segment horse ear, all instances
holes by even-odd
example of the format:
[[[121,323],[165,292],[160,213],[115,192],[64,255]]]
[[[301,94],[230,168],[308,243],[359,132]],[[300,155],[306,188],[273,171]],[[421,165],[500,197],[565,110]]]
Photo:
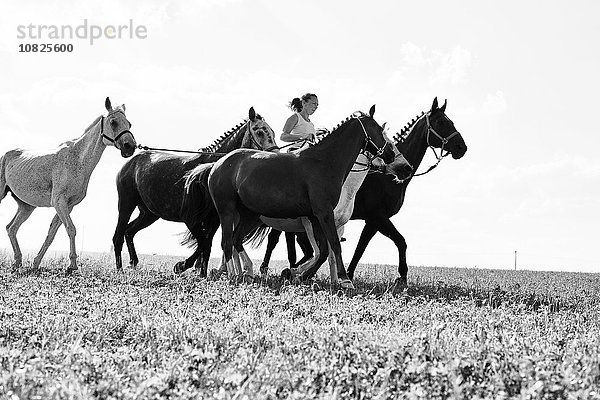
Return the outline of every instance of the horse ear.
[[[434,110],[438,109],[438,102],[437,97],[435,97],[431,108],[431,112],[436,111]]]
[[[252,106],[249,110],[249,117],[250,121],[254,122],[256,118],[256,114],[254,109]]]
[[[109,112],[112,111],[112,107],[109,97],[107,97],[105,101],[105,107]]]
[[[370,108],[369,112],[369,116],[372,117],[373,117],[373,116],[375,112],[375,105],[374,105]]]
[[[445,101],[443,105],[442,106],[441,108],[440,106],[440,111],[444,113],[446,108],[447,103],[447,99],[445,99]]]
[[[121,109],[122,107],[123,112],[127,111],[126,110],[126,108],[125,104],[122,104]]]
[[[385,131],[385,130],[387,122],[384,122],[382,126],[382,131],[386,132]]]

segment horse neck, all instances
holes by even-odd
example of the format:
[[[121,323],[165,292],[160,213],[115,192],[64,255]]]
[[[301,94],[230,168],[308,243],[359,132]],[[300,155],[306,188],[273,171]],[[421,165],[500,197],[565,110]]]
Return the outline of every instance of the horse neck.
[[[95,124],[77,140],[71,148],[71,152],[76,156],[86,172],[90,174],[98,163],[106,147],[102,139],[102,135],[100,134],[101,126],[103,122],[103,118],[101,118],[98,123]]]
[[[414,126],[406,138],[404,142],[397,145],[398,150],[400,151],[411,165],[416,172],[423,159],[428,146],[427,143],[427,134],[426,119],[422,117]]]
[[[247,130],[247,123],[224,139],[219,145],[219,146],[215,148],[215,152],[227,153],[242,147],[244,141],[245,133]]]
[[[310,158],[318,159],[328,164],[328,172],[341,180],[345,179],[350,171],[364,143],[364,134],[358,121],[355,122],[356,126],[353,130],[349,125],[354,121],[350,121],[344,129],[339,129],[333,132],[322,140],[320,144],[309,148],[300,153],[300,155]]]

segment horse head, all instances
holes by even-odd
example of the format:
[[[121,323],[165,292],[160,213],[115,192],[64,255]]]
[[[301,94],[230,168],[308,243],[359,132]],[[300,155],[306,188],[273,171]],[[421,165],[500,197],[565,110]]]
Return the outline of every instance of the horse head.
[[[368,116],[360,112],[354,114],[353,117],[359,121],[365,136],[365,144],[362,152],[366,151],[376,157],[380,157],[386,163],[391,163],[394,161],[395,157],[394,147],[384,133],[384,129],[374,120],[373,116],[375,112],[375,104],[370,108]]]
[[[429,146],[439,148],[443,151],[445,150],[451,154],[454,159],[459,159],[466,153],[467,147],[464,140],[461,135],[456,129],[452,121],[446,116],[445,111],[447,104],[447,99],[441,107],[438,107],[438,101],[436,96],[433,102],[431,109],[425,116],[427,125],[427,141]]]
[[[109,98],[107,97],[105,101],[105,107],[108,112],[108,115],[102,119],[101,128],[101,134],[105,144],[114,146],[120,150],[122,157],[127,158],[133,155],[137,145],[134,137],[130,130],[132,125],[127,119],[125,115],[125,106],[124,104],[113,109]]]
[[[249,110],[249,115],[248,126],[244,140],[244,142],[248,141],[252,142],[253,146],[259,150],[279,152],[279,148],[275,141],[275,134],[273,130],[260,115],[256,113],[252,106]]]

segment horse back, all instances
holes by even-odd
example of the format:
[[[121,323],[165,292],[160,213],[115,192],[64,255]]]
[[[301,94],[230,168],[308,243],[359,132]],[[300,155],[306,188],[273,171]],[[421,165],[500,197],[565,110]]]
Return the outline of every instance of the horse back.
[[[180,212],[184,189],[186,175],[197,166],[219,156],[217,155],[204,154],[198,155],[183,155],[150,151],[145,151],[136,155],[124,165],[117,175],[117,187],[120,198],[128,196],[143,204],[154,214],[164,219],[178,222],[182,221]]]

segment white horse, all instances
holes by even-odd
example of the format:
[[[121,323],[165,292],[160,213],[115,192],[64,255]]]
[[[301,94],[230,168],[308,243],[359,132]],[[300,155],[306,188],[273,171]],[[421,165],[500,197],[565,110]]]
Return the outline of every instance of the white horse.
[[[62,143],[58,148],[47,152],[37,152],[20,149],[10,150],[0,158],[0,202],[10,191],[18,206],[17,213],[7,226],[7,230],[14,253],[13,271],[22,267],[22,254],[16,236],[19,228],[30,216],[36,207],[55,207],[56,214],[51,222],[47,237],[33,263],[33,268],[38,268],[45,253],[52,242],[60,225],[64,224],[70,240],[70,263],[67,273],[77,270],[75,241],[76,229],[70,215],[73,208],[85,198],[91,174],[98,163],[106,146],[112,145],[119,149],[123,157],[128,158],[135,152],[136,142],[130,130],[131,126],[125,115],[125,104],[113,109],[107,96],[105,106],[108,112],[107,116],[100,116],[87,128],[82,136],[76,139]]]

